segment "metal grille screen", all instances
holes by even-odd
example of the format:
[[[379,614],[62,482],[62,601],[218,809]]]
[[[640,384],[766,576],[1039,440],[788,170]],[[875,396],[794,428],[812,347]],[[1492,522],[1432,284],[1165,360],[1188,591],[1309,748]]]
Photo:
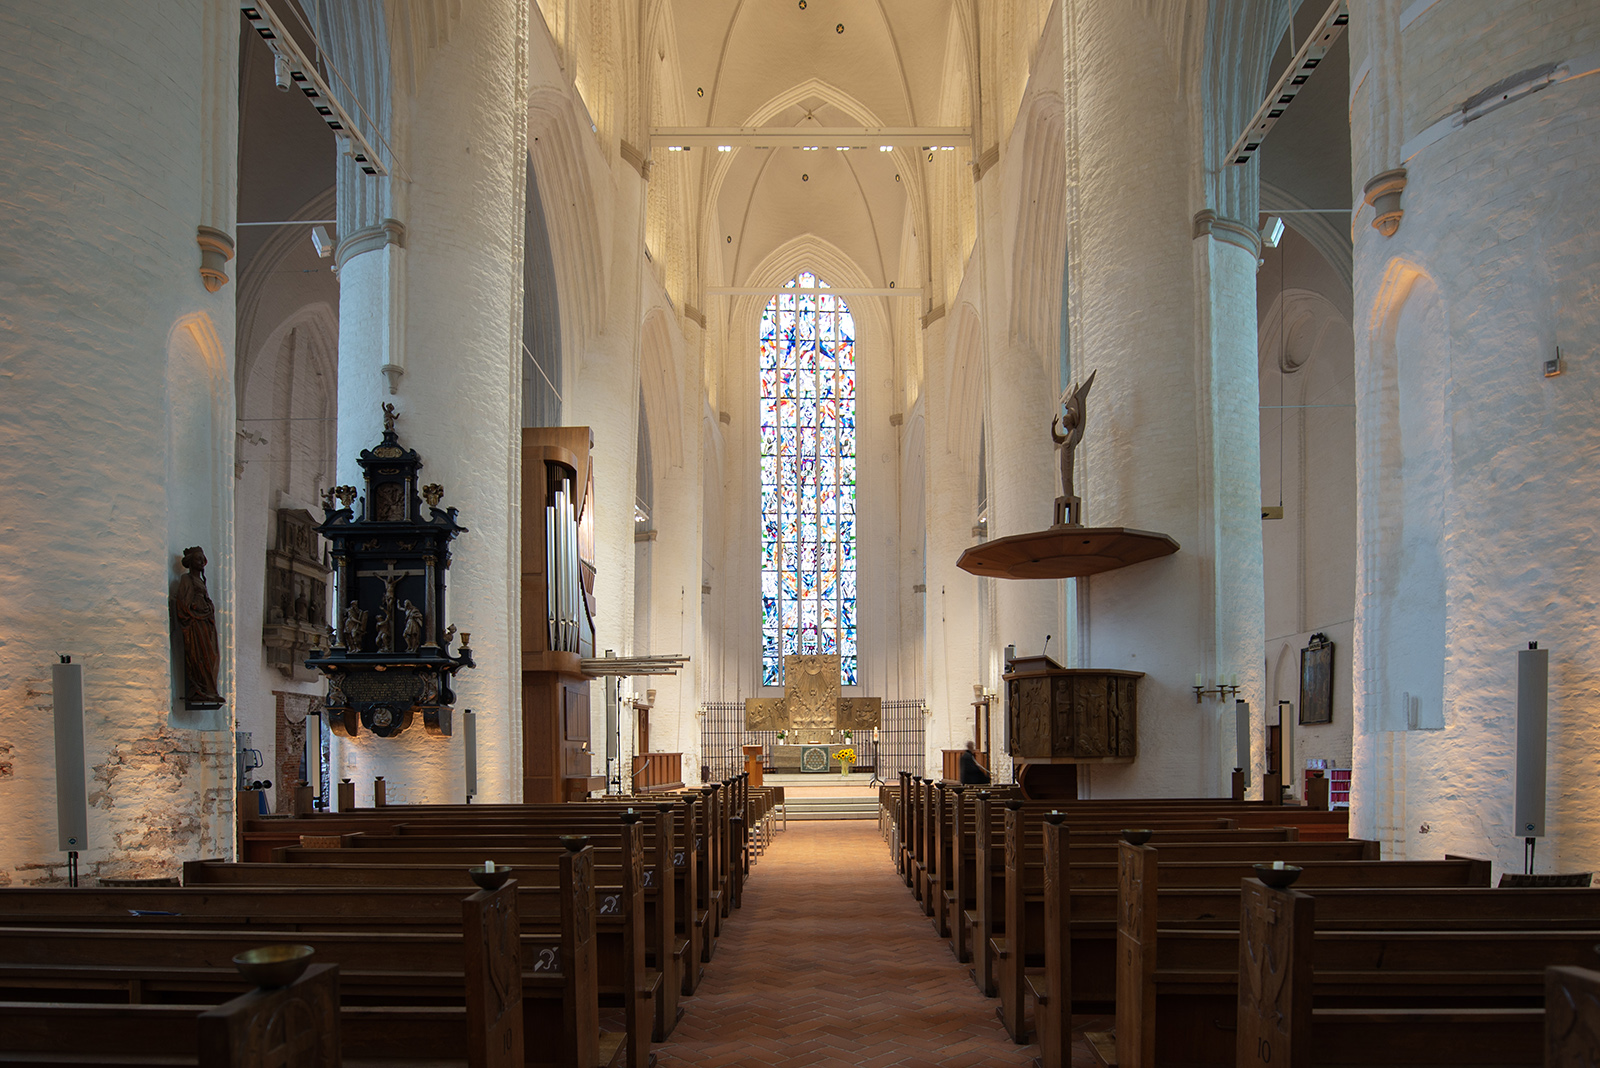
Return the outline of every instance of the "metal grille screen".
[[[882,704],[882,715],[878,741],[874,742],[869,731],[856,731],[852,744],[861,758],[855,767],[862,771],[873,769],[877,777],[888,782],[897,782],[901,770],[924,775],[924,703],[916,700],[884,700]],[[777,742],[776,731],[744,731],[745,708],[742,702],[713,702],[701,705],[701,774],[704,781],[725,779],[743,770],[742,746],[760,744],[769,749]]]

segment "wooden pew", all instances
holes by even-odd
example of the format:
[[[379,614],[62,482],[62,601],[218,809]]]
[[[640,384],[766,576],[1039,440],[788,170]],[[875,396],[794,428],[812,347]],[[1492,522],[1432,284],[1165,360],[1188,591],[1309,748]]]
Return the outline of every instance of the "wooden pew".
[[[197,1065],[201,1068],[243,1068],[260,1064],[262,1036],[279,1039],[283,1068],[333,1068],[340,1063],[341,1042],[337,964],[313,964],[291,984],[282,988],[249,990],[218,1006],[81,1003],[0,1002],[0,1059],[9,1064],[31,1064],[116,1066]],[[281,1020],[293,1018],[299,1024],[293,1037],[281,1034]],[[395,1052],[398,1061],[408,1048],[403,1046]]]
[[[104,1050],[83,1046],[81,1034],[105,1009],[156,1008],[145,1003],[69,1011],[69,1003],[118,992],[133,1001],[159,1000],[163,994],[181,993],[189,1002],[212,1000],[244,984],[226,962],[236,953],[269,941],[311,944],[324,959],[343,962],[349,981],[341,991],[338,969],[328,962],[307,971],[305,995],[315,994],[329,1009],[346,999],[338,1014],[343,1026],[333,1032],[343,1056],[403,1061],[444,1058],[458,1061],[465,1050],[472,1068],[515,1068],[525,1063],[524,1026],[561,1033],[562,1039],[536,1057],[535,1062],[587,1067],[599,1063],[598,1024],[586,1037],[563,1027],[562,1000],[534,1002],[524,999],[515,881],[495,891],[479,891],[458,904],[455,931],[299,931],[227,930],[196,924],[155,928],[23,926],[0,927],[0,987],[4,992],[0,1048],[11,1054],[11,1042],[23,1043],[26,1052],[88,1055],[97,1063]],[[221,1024],[202,1025],[197,1048],[215,1060],[241,1048],[240,1009],[266,1001],[283,1006],[296,998],[246,996],[220,1015]],[[55,1037],[18,1023],[48,999]],[[381,1007],[361,1006],[351,996],[362,990],[380,999]],[[164,1053],[182,1056],[188,1037]],[[144,1027],[137,1013],[129,1013],[128,1026]],[[574,858],[571,868],[581,872],[584,858]]]
[[[1545,1064],[1550,1068],[1580,1068],[1596,1063],[1596,1051],[1600,1046],[1600,972],[1586,968],[1556,966],[1546,968],[1545,1007]]]
[[[0,927],[31,926],[136,929],[215,929],[250,932],[253,938],[274,942],[301,931],[463,931],[462,891],[448,889],[408,888],[263,888],[227,886],[187,888],[7,888],[0,891]],[[529,1021],[560,1029],[566,1020],[581,1020],[598,1032],[598,998],[594,956],[592,888],[582,902],[573,879],[565,889],[517,886],[516,903],[521,933],[520,952],[526,974],[523,985]],[[121,983],[105,978],[111,988],[124,990],[125,996],[156,995],[158,982],[131,979]],[[383,982],[369,989],[362,981],[346,984],[352,998],[385,996]],[[174,994],[188,996],[180,986]],[[550,1002],[542,1010],[535,1002]],[[579,930],[580,917],[588,924]]]
[[[994,810],[986,791],[980,791],[975,809],[972,909],[962,913],[961,922],[966,925],[966,943],[972,955],[974,982],[987,997],[997,996],[998,962],[995,950],[995,939],[1004,935],[1004,817]],[[1149,813],[1141,813],[1148,822],[1158,822],[1164,828],[1201,831],[1226,829],[1224,820],[1173,818],[1165,822],[1151,821]],[[1076,878],[1115,886],[1115,865],[1102,865],[1098,871],[1086,867]],[[1103,836],[1118,835],[1125,824],[1098,824],[1095,832]],[[957,880],[965,880],[964,874],[953,857]],[[1012,797],[1006,806],[1022,806],[1022,802]],[[1045,808],[1035,809],[1042,816]],[[958,883],[964,895],[964,883]]]
[[[303,836],[342,835],[359,831],[393,833],[397,828],[435,825],[445,833],[456,833],[463,824],[487,831],[490,827],[507,829],[543,825],[555,833],[585,833],[595,827],[615,826],[617,815],[631,808],[672,814],[664,822],[673,837],[670,846],[661,847],[655,840],[656,828],[663,820],[646,821],[646,845],[653,850],[668,851],[678,873],[675,899],[682,909],[677,923],[681,940],[688,943],[686,960],[710,959],[706,948],[708,915],[696,915],[696,903],[708,865],[704,857],[692,863],[687,854],[709,848],[704,826],[702,794],[688,794],[653,794],[646,798],[624,798],[557,804],[525,805],[490,805],[386,806],[336,814],[321,814],[286,819],[276,817],[246,820],[241,833],[244,861],[268,861],[274,848],[299,845]],[[681,970],[683,993],[691,993],[701,971],[684,966]],[[710,911],[701,903],[700,912]]]
[[[1572,966],[1591,961],[1600,925],[1578,930],[1561,923],[1509,930],[1481,927],[1479,917],[1435,914],[1432,928],[1410,927],[1398,916],[1389,930],[1321,930],[1316,918],[1317,895],[1270,888],[1254,878],[1244,880],[1239,955],[1238,1036],[1234,1060],[1221,1063],[1316,1065],[1349,1064],[1357,1043],[1371,1053],[1375,1039],[1383,1063],[1411,1065],[1537,1065],[1545,1063],[1543,1006],[1548,965]],[[1575,902],[1593,924],[1589,902]],[[1518,899],[1527,891],[1507,889],[1500,894]],[[1524,917],[1539,910],[1530,900],[1523,907]]]
[[[1074,834],[1070,846],[1063,852],[1058,841],[1055,863],[1047,868],[1044,853],[1044,825],[1060,827],[1064,818],[1060,812],[1047,813],[1039,826],[1025,827],[1026,813],[1019,807],[1006,809],[1003,892],[1004,934],[994,940],[1002,1023],[1015,1042],[1028,1042],[1027,1006],[1028,972],[1044,973],[1046,953],[1044,911],[1047,897],[1085,889],[1096,880],[1077,877],[1084,870],[1103,876],[1114,870],[1121,842],[1091,828],[1087,834]],[[1188,872],[1225,864],[1231,872],[1252,863],[1279,860],[1297,865],[1310,862],[1378,860],[1378,842],[1367,840],[1301,842],[1297,839],[1272,842],[1252,841],[1169,842],[1163,839],[1161,854],[1163,866]],[[1031,987],[1035,995],[1049,987],[1048,980],[1034,982]]]
[[[973,979],[987,996],[994,996],[994,963],[977,952],[1002,930],[1005,877],[1005,816],[988,791],[978,790],[971,819],[952,820],[950,831],[950,937],[957,962],[973,961]],[[1159,819],[1148,812],[1141,812],[1142,825],[1157,822],[1164,835],[1191,836],[1197,841],[1232,830],[1224,819]],[[1113,822],[1092,824],[1094,834],[1112,842],[1129,823],[1115,818],[1114,812],[1099,812],[1099,819],[1109,819]],[[1275,828],[1250,828],[1241,838],[1280,839],[1298,835],[1298,831]],[[956,807],[965,807],[969,802],[958,793]],[[1108,871],[1100,876],[1109,883],[1113,878]],[[1015,797],[1005,804],[1022,804]],[[1037,806],[1040,816],[1046,810]]]
[[[948,831],[949,859],[941,880],[947,901],[943,909],[950,918],[950,945],[959,963],[972,961],[969,933],[977,924],[977,830],[976,805],[980,799],[987,802],[988,817],[984,827],[991,836],[1003,834],[1004,822],[990,791],[970,791],[962,786],[947,788],[953,799],[949,806],[953,813]],[[1258,842],[1298,840],[1298,828],[1287,827],[1228,829],[1226,820],[1214,818],[1207,820],[1162,820],[1158,836],[1162,842]],[[1003,883],[1004,869],[996,866],[1002,853],[994,847],[992,836],[987,870],[993,882],[988,900],[996,902],[1003,900],[998,888]],[[1084,841],[1092,838],[1091,827],[1097,827],[1102,840],[1112,844],[1128,823],[1114,822],[1079,826]],[[1115,813],[1099,812],[1098,819],[1111,819]],[[1140,818],[1149,824],[1150,813],[1140,813]]]
[[[551,833],[557,826],[584,831],[594,847],[602,879],[613,867],[621,873],[623,883],[636,870],[644,897],[637,911],[618,909],[620,897],[626,890],[600,893],[601,917],[621,916],[623,942],[630,947],[635,939],[648,950],[647,962],[635,967],[624,965],[613,975],[602,957],[602,991],[613,988],[633,1013],[644,999],[652,1017],[651,1033],[655,1041],[664,1041],[683,1014],[676,1001],[682,985],[683,950],[676,939],[673,905],[674,886],[670,833],[662,811],[650,814],[657,821],[650,863],[646,863],[636,808],[600,812],[598,824],[590,820],[564,820],[557,824],[531,822],[475,825],[440,822],[405,822],[391,825],[394,835],[358,831],[339,836],[340,850],[283,845],[272,850],[275,863],[403,867],[425,865],[463,869],[488,857],[517,869],[539,866],[549,856],[559,855],[565,835]],[[515,830],[513,834],[477,834],[484,830]],[[657,967],[647,965],[652,955]]]
[[[595,850],[582,835],[568,842],[563,851],[531,850],[503,855],[513,865],[518,882],[549,886],[563,878],[558,866],[572,848],[582,848],[590,861],[585,871],[596,936],[590,943],[599,998],[603,1002],[619,1003],[625,1008],[627,1064],[634,1068],[646,1068],[661,983],[659,973],[644,967],[642,868],[629,863],[604,868],[594,864]],[[367,887],[457,885],[465,879],[464,863],[426,864],[418,862],[383,865],[361,864],[359,849],[308,850],[322,855],[320,863],[230,863],[214,861],[189,862],[184,865],[184,886],[344,886]],[[637,824],[633,824],[633,856],[638,857]]]
[[[1120,845],[1117,921],[1115,1063],[1150,1067],[1178,1053],[1163,1054],[1171,1041],[1196,1063],[1206,1063],[1206,1043],[1217,1037],[1196,1021],[1233,1018],[1236,1014],[1238,925],[1220,925],[1215,917],[1191,927],[1161,926],[1159,899],[1169,870],[1153,846]],[[1488,888],[1488,861],[1447,857],[1444,861],[1307,862],[1300,878],[1309,887],[1384,888]],[[1252,874],[1248,864],[1235,867],[1231,881],[1241,881]],[[1221,888],[1225,877],[1220,871],[1210,884]],[[1231,1045],[1224,1043],[1223,1064],[1232,1056]],[[1104,1050],[1106,1039],[1092,1039]],[[1192,866],[1177,864],[1174,871]]]
[[[394,834],[383,835],[358,832],[343,836],[344,847],[355,857],[382,857],[384,863],[399,863],[403,857],[415,857],[418,863],[468,865],[474,857],[491,858],[514,866],[532,850],[558,850],[564,836],[550,833],[478,834],[471,826],[422,825],[420,834],[416,825],[401,824]],[[656,835],[651,864],[641,866],[641,882],[645,892],[644,931],[648,952],[647,961],[663,974],[656,1006],[653,1040],[664,1041],[683,1014],[678,1002],[688,941],[679,937],[680,918],[675,907],[676,875],[669,836]],[[596,858],[624,863],[621,832],[612,827],[603,832],[585,825],[582,832],[599,851]],[[286,858],[302,862],[326,860],[327,851],[281,846]]]
[[[690,960],[710,961],[718,937],[729,875],[715,847],[727,838],[727,828],[716,823],[727,816],[727,805],[713,805],[730,787],[724,782],[681,792],[652,794],[645,798],[604,798],[579,802],[514,805],[390,805],[335,814],[322,813],[288,819],[275,817],[246,820],[242,829],[243,861],[264,861],[270,859],[272,848],[298,844],[302,835],[342,834],[376,825],[390,827],[402,822],[457,819],[478,822],[526,821],[543,817],[574,824],[589,815],[598,818],[633,807],[655,808],[662,804],[685,804],[690,810],[675,817],[678,829],[674,854],[680,849],[694,853],[693,878],[699,902],[699,919],[683,934],[691,944]],[[684,992],[690,994],[699,977],[699,970],[685,967]]]

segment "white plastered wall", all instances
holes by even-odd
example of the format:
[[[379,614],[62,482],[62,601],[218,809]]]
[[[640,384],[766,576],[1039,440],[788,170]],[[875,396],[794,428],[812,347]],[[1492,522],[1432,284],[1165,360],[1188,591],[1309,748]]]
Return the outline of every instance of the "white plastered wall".
[[[60,652],[83,665],[90,846],[80,861],[85,877],[173,875],[181,861],[230,852],[232,811],[233,583],[232,528],[233,286],[208,293],[199,276],[198,223],[231,232],[238,10],[207,0],[168,0],[133,10],[88,3],[12,6],[0,15],[0,133],[8,147],[8,187],[28,194],[0,202],[5,241],[0,257],[0,365],[6,404],[0,427],[8,459],[0,476],[8,511],[0,546],[0,606],[7,625],[0,652],[0,801],[8,829],[0,848],[0,884],[58,882],[66,857],[57,850],[50,666]],[[167,593],[180,572],[174,550],[197,543],[207,549],[210,592],[218,611],[224,693],[231,705],[215,713],[188,713],[172,702],[177,683]],[[63,39],[75,42],[72,63],[56,63]],[[175,414],[195,421],[179,430]]]
[[[1592,133],[1600,108],[1600,77],[1560,81],[1421,146],[1416,136],[1479,91],[1530,69],[1594,53],[1600,46],[1600,20],[1592,5],[1575,0],[1515,8],[1468,0],[1431,5],[1360,4],[1352,13],[1353,190],[1397,165],[1407,170],[1399,231],[1387,239],[1370,226],[1372,208],[1360,208],[1354,223],[1360,514],[1352,833],[1383,838],[1387,856],[1428,857],[1447,852],[1489,856],[1499,870],[1522,870],[1522,843],[1511,826],[1514,782],[1516,652],[1532,640],[1550,650],[1548,836],[1539,845],[1539,871],[1590,869],[1599,858],[1590,697],[1600,685],[1600,659],[1595,650],[1597,588],[1589,543],[1600,519],[1593,490],[1600,434],[1593,416],[1600,393],[1590,367],[1600,312],[1591,287],[1600,248],[1600,209],[1592,193],[1600,149]],[[1404,693],[1438,698],[1438,729],[1405,730]],[[1567,362],[1559,378],[1542,373],[1559,345]]]
[[[528,26],[523,5],[496,1],[465,6],[449,37],[431,44],[415,87],[397,77],[393,139],[400,149],[405,182],[403,247],[395,241],[354,256],[341,266],[339,482],[363,486],[356,457],[380,439],[383,401],[396,403],[400,442],[421,454],[424,480],[444,485],[444,507],[457,507],[466,532],[453,542],[445,621],[471,634],[477,668],[460,671],[453,683],[457,713],[471,708],[477,717],[478,798],[488,802],[515,801],[521,780],[519,663],[521,304]],[[336,775],[355,780],[357,805],[370,805],[374,776],[385,775],[390,802],[455,802],[464,798],[464,737],[432,737],[417,723],[397,738],[338,739],[331,754]],[[380,368],[387,362],[405,366],[393,395]],[[341,212],[359,198],[342,194]]]

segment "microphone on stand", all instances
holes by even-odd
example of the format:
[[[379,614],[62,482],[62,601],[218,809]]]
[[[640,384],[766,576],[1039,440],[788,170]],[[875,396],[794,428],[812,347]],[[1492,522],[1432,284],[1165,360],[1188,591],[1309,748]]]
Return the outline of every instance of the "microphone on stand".
[[[1048,645],[1052,637],[1052,635],[1047,634],[1044,645],[1044,649],[1042,651],[1042,655],[1047,655]]]

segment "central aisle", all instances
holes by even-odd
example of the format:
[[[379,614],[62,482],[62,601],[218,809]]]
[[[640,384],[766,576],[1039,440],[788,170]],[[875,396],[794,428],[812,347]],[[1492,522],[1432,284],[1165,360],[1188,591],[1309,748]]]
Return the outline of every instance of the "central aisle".
[[[745,890],[743,908],[733,913],[699,992],[684,1002],[685,1014],[670,1041],[658,1048],[660,1066],[774,1065],[780,1068],[921,1066],[1032,1065],[1038,1047],[1011,1043],[994,1015],[999,1001],[983,998],[899,879],[874,820],[791,822],[753,869]]]

